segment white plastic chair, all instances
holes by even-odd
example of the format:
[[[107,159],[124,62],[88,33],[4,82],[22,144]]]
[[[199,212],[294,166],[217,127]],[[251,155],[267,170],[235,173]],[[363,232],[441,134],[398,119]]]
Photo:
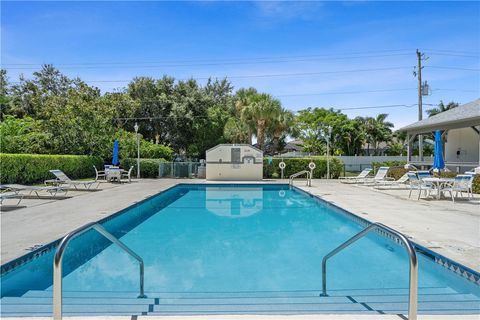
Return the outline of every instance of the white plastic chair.
[[[471,175],[457,175],[454,180],[453,185],[446,187],[441,190],[444,192],[449,192],[452,199],[452,202],[455,202],[455,198],[456,197],[458,197],[458,193],[460,193],[460,196],[463,197],[463,192],[466,192],[469,199],[473,199],[473,176]],[[453,194],[455,191],[455,197]]]
[[[128,171],[124,170],[122,170],[121,174],[121,178],[128,178],[129,182],[131,182],[131,174],[133,170],[134,166],[133,167],[132,165]]]
[[[432,185],[430,184],[425,183],[422,179],[419,178],[416,172],[408,172],[407,175],[408,175],[408,179],[410,183],[410,188],[409,197],[410,199],[413,190],[417,190],[419,191],[417,200],[419,200],[422,192],[423,190],[425,194],[425,196],[430,196],[430,194],[433,189]]]

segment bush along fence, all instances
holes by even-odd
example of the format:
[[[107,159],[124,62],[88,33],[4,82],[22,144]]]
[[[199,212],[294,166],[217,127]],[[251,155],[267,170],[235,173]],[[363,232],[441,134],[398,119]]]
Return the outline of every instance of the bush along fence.
[[[288,178],[292,174],[305,170],[309,170],[308,165],[311,161],[315,163],[316,167],[313,171],[313,178],[325,178],[327,173],[327,162],[326,157],[310,157],[306,158],[290,158],[286,159],[276,158],[264,158],[263,169],[263,174],[264,178],[273,178],[277,179],[281,177],[281,169],[279,168],[279,164],[282,160],[286,165],[284,171],[284,178]],[[338,158],[331,157],[329,160],[331,178],[338,178],[343,170],[343,164]]]
[[[103,164],[103,160],[99,157],[80,155],[48,155],[26,154],[8,154],[2,153],[0,156],[0,180],[2,184],[11,183],[28,184],[41,183],[48,179],[55,178],[48,170],[58,169],[62,170],[66,175],[73,179],[86,178],[95,176],[93,166],[100,168]]]
[[[159,178],[159,168],[161,163],[166,161],[163,159],[140,159],[140,172],[141,178]],[[130,167],[133,166],[132,177],[137,177],[137,159],[133,158],[128,158],[124,159],[120,159],[120,167],[128,171]]]

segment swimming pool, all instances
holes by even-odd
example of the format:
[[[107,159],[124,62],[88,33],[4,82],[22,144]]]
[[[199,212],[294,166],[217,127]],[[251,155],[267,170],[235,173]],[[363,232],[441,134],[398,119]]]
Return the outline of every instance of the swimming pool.
[[[102,221],[102,225],[143,258],[145,265],[145,289],[148,299],[138,299],[138,265],[135,260],[95,232],[90,231],[72,241],[64,256],[64,315],[125,315],[247,313],[266,314],[341,313],[406,313],[408,297],[408,258],[404,249],[391,238],[372,233],[329,260],[328,284],[330,297],[319,297],[322,283],[321,262],[324,255],[364,228],[366,221],[289,185],[203,185],[181,184],[122,211]],[[455,265],[444,266],[434,261],[442,257],[431,252],[419,253],[419,313],[434,314],[480,314],[480,286],[476,283],[478,274],[465,268],[454,272]],[[54,244],[47,248],[2,267],[2,316],[50,315],[52,306],[52,264]]]

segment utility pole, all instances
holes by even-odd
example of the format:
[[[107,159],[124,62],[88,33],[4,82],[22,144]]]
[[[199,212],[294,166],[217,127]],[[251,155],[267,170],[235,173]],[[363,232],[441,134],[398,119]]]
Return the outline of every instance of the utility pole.
[[[425,93],[423,89],[422,76],[422,60],[426,60],[429,58],[425,57],[425,53],[421,53],[417,48],[416,52],[417,58],[417,71],[414,71],[414,75],[417,76],[418,80],[418,119],[420,122],[423,118],[423,102],[422,97]],[[423,136],[418,134],[419,161],[423,161]]]

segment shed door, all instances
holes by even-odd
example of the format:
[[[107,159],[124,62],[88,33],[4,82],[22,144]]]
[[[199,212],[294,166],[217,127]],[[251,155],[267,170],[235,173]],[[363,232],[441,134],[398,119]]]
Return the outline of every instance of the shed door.
[[[232,148],[231,151],[231,162],[234,163],[241,163],[241,152],[240,148]]]

